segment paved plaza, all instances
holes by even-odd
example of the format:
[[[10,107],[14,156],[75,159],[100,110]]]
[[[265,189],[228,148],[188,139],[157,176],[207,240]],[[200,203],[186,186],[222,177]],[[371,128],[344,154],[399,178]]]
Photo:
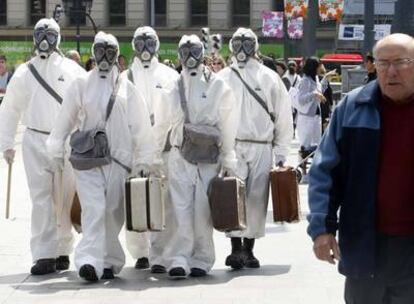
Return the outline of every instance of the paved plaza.
[[[286,224],[275,224],[272,220],[271,204],[269,207],[265,238],[258,240],[255,252],[262,265],[260,269],[250,270],[231,271],[223,263],[230,250],[230,245],[223,233],[215,232],[214,236],[216,249],[216,263],[210,274],[204,278],[191,278],[179,281],[170,280],[167,275],[153,275],[147,270],[135,270],[132,258],[127,255],[127,262],[119,277],[112,281],[100,281],[94,284],[85,283],[78,278],[72,263],[70,270],[56,274],[36,277],[30,275],[31,258],[29,246],[30,228],[30,212],[31,206],[22,161],[20,145],[23,128],[19,126],[19,133],[16,160],[13,166],[13,176],[11,206],[11,218],[6,221],[4,215],[6,195],[7,165],[1,158],[0,166],[0,304],[11,303],[38,304],[59,303],[85,303],[116,304],[120,303],[165,304],[179,303],[228,304],[266,303],[277,304],[334,304],[343,303],[342,299],[344,278],[337,273],[336,267],[316,260],[313,255],[311,241],[306,234],[307,225],[305,218],[308,211],[306,192],[306,185],[300,185],[302,217],[300,223]],[[292,165],[297,163],[297,143],[293,142],[289,161]],[[123,230],[120,235],[125,245]]]

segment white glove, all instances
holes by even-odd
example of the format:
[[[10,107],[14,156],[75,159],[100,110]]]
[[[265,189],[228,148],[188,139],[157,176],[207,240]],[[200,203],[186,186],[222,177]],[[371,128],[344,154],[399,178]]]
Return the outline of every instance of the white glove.
[[[6,161],[9,165],[12,163],[13,163],[15,155],[15,150],[13,149],[8,149],[3,152],[3,156]]]
[[[161,177],[165,175],[162,169],[162,166],[160,165],[155,165],[151,166],[150,170],[150,174],[155,177]]]
[[[55,157],[51,160],[52,168],[53,172],[59,171],[63,171],[64,167],[64,159],[60,157]]]
[[[235,170],[233,170],[227,167],[223,166],[222,166],[221,170],[219,174],[220,176],[225,177],[235,177],[236,175],[234,171]]]
[[[149,165],[145,164],[137,164],[132,170],[132,174],[133,176],[148,177],[150,173],[150,169]]]

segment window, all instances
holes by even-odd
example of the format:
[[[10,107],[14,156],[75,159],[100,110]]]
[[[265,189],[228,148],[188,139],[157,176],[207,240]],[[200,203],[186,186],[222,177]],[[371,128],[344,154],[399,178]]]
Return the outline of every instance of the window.
[[[191,1],[191,12],[190,10],[191,16],[191,26],[207,26],[208,24],[208,1],[206,0],[198,0],[194,1]]]
[[[237,27],[244,26],[249,27],[250,25],[250,0],[233,0],[232,3],[232,23],[233,27]]]
[[[31,1],[30,2],[30,24],[33,25],[37,23],[40,19],[45,17],[46,7],[46,0],[33,0]]]
[[[271,10],[274,11],[284,11],[284,0],[272,0],[271,3]]]
[[[166,23],[167,18],[166,17],[166,13],[167,9],[166,0],[156,0],[154,1],[155,7],[155,19],[154,26],[158,26],[165,27],[167,22]]]
[[[110,0],[109,3],[109,21],[110,25],[124,25],[126,24],[126,20],[125,11],[126,13],[125,4],[125,0]]]
[[[147,0],[147,8],[148,24],[153,26],[156,27],[165,27],[167,24],[167,1],[165,0]],[[152,8],[152,5],[154,5],[154,8]],[[151,19],[154,18],[154,20]]]
[[[0,0],[0,25],[6,25],[7,23],[7,0]]]

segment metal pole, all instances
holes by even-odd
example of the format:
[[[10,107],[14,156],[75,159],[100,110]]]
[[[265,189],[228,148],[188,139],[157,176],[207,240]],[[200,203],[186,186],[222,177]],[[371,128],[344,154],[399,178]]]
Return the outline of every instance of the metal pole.
[[[364,17],[365,21],[364,30],[364,41],[363,48],[364,54],[371,52],[374,44],[375,33],[374,28],[374,20],[375,4],[374,0],[365,0],[364,3]]]
[[[74,9],[74,13],[76,20],[76,32],[77,50],[80,55],[80,21],[81,9],[81,5],[80,0],[74,0],[75,2]]]
[[[308,5],[308,13],[304,20],[304,34],[302,42],[303,44],[303,54],[304,58],[316,55],[316,30],[319,18],[319,7],[318,0],[309,0]]]
[[[12,164],[11,162],[8,166],[8,177],[7,188],[6,205],[6,211],[5,218],[7,219],[9,218],[10,204],[11,188],[12,170]]]
[[[283,40],[284,44],[284,53],[283,57],[285,62],[287,63],[288,62],[289,52],[289,42],[287,26],[287,20],[285,16],[285,14],[283,11],[284,16],[283,17],[283,32],[284,36]]]
[[[151,27],[154,27],[155,25],[155,0],[151,0],[150,3],[151,7],[150,8],[150,23]]]

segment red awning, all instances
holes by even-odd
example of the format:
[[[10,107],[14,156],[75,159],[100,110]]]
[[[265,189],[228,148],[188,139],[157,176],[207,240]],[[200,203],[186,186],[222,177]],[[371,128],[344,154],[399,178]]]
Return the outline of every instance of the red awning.
[[[363,58],[362,55],[358,54],[324,54],[326,55],[322,56],[320,60],[323,62],[356,62],[361,63],[363,62]]]

